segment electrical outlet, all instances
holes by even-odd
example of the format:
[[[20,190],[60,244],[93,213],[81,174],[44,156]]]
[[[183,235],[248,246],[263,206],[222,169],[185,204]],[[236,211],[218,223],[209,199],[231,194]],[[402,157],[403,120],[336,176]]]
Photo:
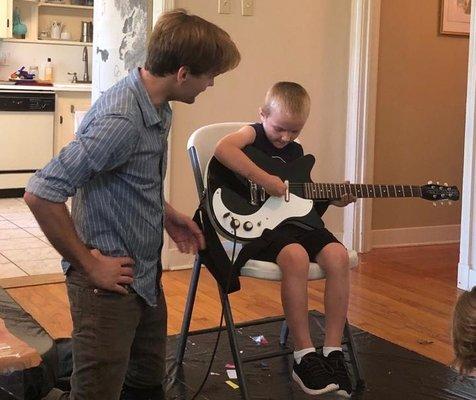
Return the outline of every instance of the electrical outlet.
[[[242,0],[242,15],[245,16],[252,16],[254,11],[254,4],[253,0]]]
[[[0,54],[0,66],[9,66],[10,64],[10,52],[5,51],[1,51]]]
[[[233,0],[218,0],[218,13],[221,14],[230,14],[231,12],[231,1]]]

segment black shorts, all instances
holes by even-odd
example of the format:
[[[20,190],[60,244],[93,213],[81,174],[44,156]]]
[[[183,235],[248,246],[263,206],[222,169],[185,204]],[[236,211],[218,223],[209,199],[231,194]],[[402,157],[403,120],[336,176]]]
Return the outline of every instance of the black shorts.
[[[320,251],[329,243],[341,243],[336,237],[324,227],[311,230],[307,230],[299,226],[288,224],[277,228],[272,231],[268,230],[264,230],[262,237],[269,240],[269,244],[261,251],[257,254],[253,256],[254,259],[263,261],[276,262],[277,257],[281,250],[287,245],[296,243],[302,245],[308,253],[310,261],[314,262]]]

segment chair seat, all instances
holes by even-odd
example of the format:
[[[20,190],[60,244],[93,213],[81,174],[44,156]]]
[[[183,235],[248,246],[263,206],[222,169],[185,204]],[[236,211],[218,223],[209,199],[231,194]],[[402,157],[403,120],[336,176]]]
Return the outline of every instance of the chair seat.
[[[281,271],[278,265],[271,262],[255,260],[251,259],[241,268],[241,276],[253,277],[254,278],[268,280],[281,281],[282,277]],[[309,275],[308,280],[317,280],[325,278],[325,271],[316,263],[310,263]],[[349,266],[351,270],[358,265],[358,253],[354,250],[348,250],[349,258]]]

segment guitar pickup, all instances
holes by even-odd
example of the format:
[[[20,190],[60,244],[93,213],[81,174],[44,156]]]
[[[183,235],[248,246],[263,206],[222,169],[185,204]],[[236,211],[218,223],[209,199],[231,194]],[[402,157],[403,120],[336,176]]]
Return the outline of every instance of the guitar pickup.
[[[256,206],[258,205],[258,185],[250,180],[247,181],[249,181],[250,199],[250,204]]]
[[[260,199],[262,203],[264,203],[266,199],[266,193],[265,189],[261,186],[260,187]]]

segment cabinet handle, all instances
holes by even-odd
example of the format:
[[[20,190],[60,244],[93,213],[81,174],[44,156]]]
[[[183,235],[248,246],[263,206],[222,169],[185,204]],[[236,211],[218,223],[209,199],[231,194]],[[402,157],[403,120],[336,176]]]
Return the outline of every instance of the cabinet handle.
[[[11,27],[10,26],[10,22],[8,17],[7,19],[7,28]]]
[[[76,113],[75,112],[75,106],[74,105],[70,105],[70,109],[72,114]]]
[[[59,121],[60,119],[60,124],[63,124],[63,116],[60,116]]]

